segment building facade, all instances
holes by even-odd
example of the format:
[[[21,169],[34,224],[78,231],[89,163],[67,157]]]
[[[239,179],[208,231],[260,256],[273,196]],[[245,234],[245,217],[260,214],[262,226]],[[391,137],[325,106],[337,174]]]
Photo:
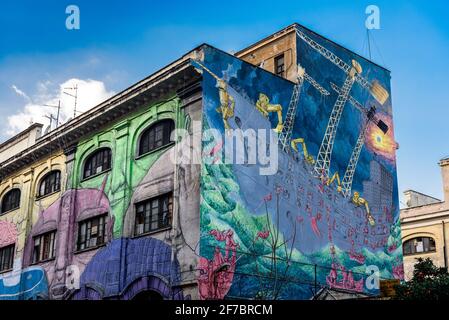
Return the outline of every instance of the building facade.
[[[442,201],[433,197],[411,190],[404,191],[407,208],[401,209],[402,240],[403,242],[405,278],[407,280],[411,279],[413,275],[414,264],[417,262],[417,258],[430,258],[436,266],[444,267],[448,268],[448,260],[447,251],[449,228],[448,229],[449,217],[449,159],[441,159],[439,164],[441,168],[444,191],[444,200]]]
[[[323,288],[332,288],[360,294],[377,294],[377,286],[369,283],[373,273],[387,279],[402,278],[402,257],[395,160],[395,146],[392,121],[389,71],[316,34],[300,25],[295,24],[233,55],[228,54],[208,45],[202,45],[150,76],[17,151],[10,148],[0,166],[0,263],[0,299],[222,299],[226,298],[309,299]],[[375,105],[366,110],[362,105]]]

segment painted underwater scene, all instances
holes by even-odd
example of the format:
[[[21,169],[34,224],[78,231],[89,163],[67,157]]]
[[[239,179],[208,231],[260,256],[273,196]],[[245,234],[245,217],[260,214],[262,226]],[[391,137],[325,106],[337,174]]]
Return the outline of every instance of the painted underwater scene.
[[[355,179],[354,188],[358,194],[369,199],[371,207],[342,195],[338,183],[314,176],[313,163],[320,141],[313,140],[312,135],[304,135],[297,128],[315,127],[316,132],[324,129],[319,125],[313,124],[313,118],[305,118],[304,113],[330,114],[333,101],[315,99],[311,90],[303,89],[304,98],[299,103],[293,137],[307,137],[301,147],[286,152],[279,148],[276,174],[260,175],[261,162],[225,164],[223,142],[208,129],[218,130],[224,140],[226,129],[265,129],[269,132],[278,129],[281,122],[285,122],[285,115],[292,93],[294,84],[210,47],[205,53],[203,62],[207,69],[203,74],[203,160],[201,176],[200,231],[200,275],[198,279],[200,299],[246,298],[255,299],[311,299],[322,286],[370,294],[378,293],[373,275],[383,279],[402,278],[403,274],[395,165],[390,156],[384,158],[364,148],[361,158],[363,173]],[[357,140],[359,125],[344,129],[351,132],[349,136],[337,138],[339,143],[343,140]],[[267,150],[274,144],[278,148],[278,136],[266,137]],[[255,152],[243,137],[237,137],[244,146],[247,153]],[[388,187],[380,188],[386,178]],[[283,118],[279,116],[279,110],[284,110]],[[309,147],[307,155],[305,147],[306,142]],[[270,114],[263,110],[274,110]]]

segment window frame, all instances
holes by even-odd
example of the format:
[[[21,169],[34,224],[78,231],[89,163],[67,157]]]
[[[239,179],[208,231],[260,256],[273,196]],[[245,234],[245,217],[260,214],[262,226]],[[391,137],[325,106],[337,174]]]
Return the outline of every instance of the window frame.
[[[5,273],[10,271],[13,270],[14,263],[15,247],[15,243],[11,243],[13,244],[10,244],[0,248],[0,273]],[[10,250],[7,265],[4,260],[6,255],[5,251],[9,249]],[[6,265],[6,268],[3,267]]]
[[[41,178],[39,182],[38,187],[36,198],[39,199],[50,195],[61,191],[61,170],[57,169],[48,172]],[[50,191],[46,193],[41,193],[43,183],[47,184],[47,179],[49,179],[52,175],[53,174],[54,174],[58,176],[58,183],[57,181],[58,188]],[[56,181],[55,179],[55,183],[56,185]],[[46,189],[46,185],[44,188]]]
[[[83,181],[100,175],[112,169],[112,150],[110,147],[104,146],[106,147],[101,147],[96,149],[89,154],[85,159],[83,163],[81,174],[81,181]],[[93,168],[91,166],[90,171],[91,171],[90,175],[86,176],[86,168],[89,163],[90,162],[101,153],[106,152],[104,151],[108,151],[109,155],[109,161],[107,161],[109,167],[105,168],[103,166],[105,161],[104,154],[103,154],[101,163],[102,161],[102,167],[101,165],[102,170],[99,172],[91,173],[93,172]],[[98,169],[99,167],[100,166],[95,167]],[[95,161],[98,162],[98,160]]]
[[[32,256],[31,258],[32,264],[37,264],[42,263],[53,260],[56,258],[56,242],[57,230],[54,230],[33,236],[33,247]],[[44,253],[43,254],[42,248],[44,248],[45,241],[45,237],[47,237],[48,236],[54,236],[49,240],[51,241],[49,251],[50,253],[51,251],[51,255],[45,258],[43,257]],[[39,257],[36,261],[35,259],[35,254],[36,242],[37,238],[39,241]]]
[[[165,119],[161,119],[153,123],[143,130],[139,137],[136,148],[137,150],[136,155],[136,159],[146,155],[161,149],[174,143],[175,141],[171,139],[172,133],[176,129],[175,121],[169,117]],[[153,142],[154,145],[153,148],[150,148],[150,141],[151,136],[150,136],[152,132],[158,129],[158,127],[162,127],[161,145],[156,146],[156,133],[154,133]],[[146,141],[147,146],[147,150],[143,151],[143,145]],[[167,123],[167,127],[163,125]],[[164,139],[168,139],[165,142]],[[167,131],[163,130],[169,130]]]
[[[92,250],[106,245],[108,240],[106,230],[108,223],[108,213],[102,214],[87,218],[82,220],[78,222],[77,227],[77,237],[75,245],[75,252],[82,252]],[[98,224],[96,226],[98,230],[97,235],[101,229],[102,233],[101,236],[92,237],[92,222],[98,220]],[[92,239],[97,239],[95,245],[91,245],[89,244]],[[102,242],[98,244],[98,238],[102,236]],[[85,228],[84,237],[82,236],[83,225]],[[102,225],[100,223],[103,218]],[[84,238],[85,241],[80,241]],[[89,229],[91,233],[88,234]],[[84,247],[80,247],[83,245],[84,243]]]
[[[274,73],[278,76],[285,78],[285,74],[286,70],[285,65],[285,54],[283,53],[274,57]],[[279,60],[282,60],[282,64],[279,64]],[[282,67],[282,71],[278,71],[280,67]]]
[[[425,254],[432,253],[436,252],[436,242],[434,238],[430,236],[419,236],[406,240],[403,244],[403,256],[408,256]],[[423,251],[416,251],[416,246],[411,242],[416,241],[418,240],[416,239],[420,239],[423,244]],[[426,249],[425,243],[424,239],[428,239],[428,249]],[[410,252],[406,252],[406,249],[408,244],[410,244]],[[433,246],[432,244],[433,241]]]
[[[171,191],[138,202],[134,204],[134,208],[135,212],[133,228],[133,237],[138,237],[159,232],[165,230],[172,228],[173,216],[173,192]],[[154,200],[158,202],[157,211],[157,216],[154,220],[153,213],[154,208],[153,204]],[[167,210],[163,210],[164,205],[163,202],[167,198]],[[157,227],[153,228],[151,227],[153,223],[157,223]],[[163,221],[165,213],[167,221],[165,224]],[[142,226],[142,230],[139,231],[140,226]],[[138,208],[142,206],[142,210]],[[138,221],[143,221],[139,224]],[[139,215],[143,215],[140,218]],[[145,226],[148,225],[148,228]]]
[[[21,192],[20,188],[13,188],[9,190],[3,195],[3,196],[1,200],[0,209],[0,215],[2,215],[8,212],[16,210],[20,208],[21,196]],[[13,193],[14,192],[18,192],[18,195],[17,199],[18,203],[16,206],[8,208],[9,209],[4,210],[4,204],[7,196],[11,196]]]

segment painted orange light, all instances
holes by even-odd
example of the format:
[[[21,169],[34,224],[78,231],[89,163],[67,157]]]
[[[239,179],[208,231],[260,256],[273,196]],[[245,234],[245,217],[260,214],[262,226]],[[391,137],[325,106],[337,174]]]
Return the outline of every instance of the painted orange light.
[[[379,115],[379,118],[388,125],[389,129],[387,133],[385,134],[373,123],[369,125],[366,140],[366,144],[369,149],[379,155],[384,157],[389,160],[394,161],[395,159],[396,142],[394,141],[393,134],[393,127],[392,122],[390,117]]]

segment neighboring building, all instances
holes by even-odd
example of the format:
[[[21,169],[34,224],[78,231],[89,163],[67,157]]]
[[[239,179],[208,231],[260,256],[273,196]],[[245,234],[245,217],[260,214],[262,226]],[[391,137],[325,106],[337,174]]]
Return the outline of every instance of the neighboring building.
[[[42,130],[43,124],[34,123],[30,127],[0,144],[0,163],[1,163],[8,159],[9,156],[18,154],[29,147],[33,145],[36,141],[42,134]]]
[[[440,161],[444,191],[444,202],[435,198],[412,190],[408,190],[404,192],[407,207],[401,210],[402,239],[403,243],[404,258],[405,280],[412,279],[414,266],[418,258],[431,258],[436,266],[448,267],[448,254],[447,250],[449,231],[449,158],[445,158]]]
[[[345,297],[377,294],[376,290],[366,286],[365,278],[372,273],[366,267],[376,265],[383,279],[402,278],[402,266],[395,154],[391,108],[389,71],[295,23],[233,56],[204,44],[145,79],[34,141],[19,151],[8,151],[0,165],[0,299],[202,299],[247,298],[308,299],[319,292],[345,292]],[[351,90],[351,99],[376,105],[378,119],[382,119],[389,130],[379,135],[377,125],[367,121],[367,111],[348,106],[341,112],[333,152],[328,154],[328,171],[316,169],[326,126],[338,95],[332,84]],[[229,146],[225,136],[236,140],[231,151],[235,153],[238,146],[243,146],[244,161],[230,164],[223,157]],[[299,63],[307,72],[302,88],[295,84]],[[379,101],[367,96],[366,89],[372,85],[385,96]],[[361,126],[366,125],[366,147],[356,149]],[[321,54],[327,49],[341,58],[337,66]],[[352,149],[360,151],[354,159],[352,170],[347,169]],[[246,138],[237,131],[224,135],[227,128],[245,130]],[[362,72],[363,78],[355,78],[353,71]],[[251,135],[256,129],[267,136]],[[335,172],[344,177],[342,185]],[[355,67],[346,69],[344,62]],[[262,154],[266,146],[270,153]],[[255,162],[249,159],[257,153]]]

